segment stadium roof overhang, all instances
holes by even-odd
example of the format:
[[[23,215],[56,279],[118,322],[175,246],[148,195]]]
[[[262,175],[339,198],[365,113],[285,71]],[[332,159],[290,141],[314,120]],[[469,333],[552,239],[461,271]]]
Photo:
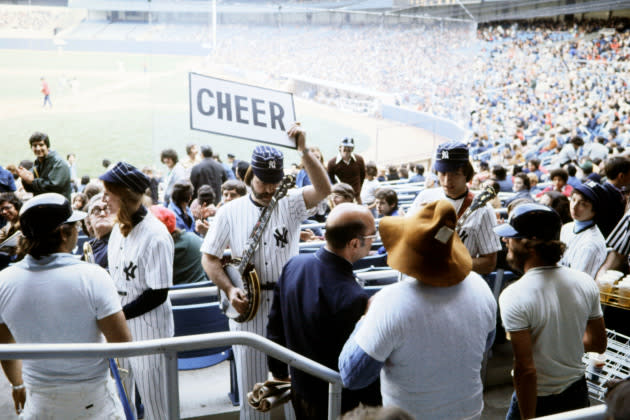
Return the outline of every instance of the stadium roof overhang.
[[[299,13],[311,12],[348,13],[376,13],[384,15],[397,15],[422,18],[461,20],[483,22],[503,20],[515,20],[552,17],[561,15],[622,10],[630,9],[630,0],[473,0],[370,0],[318,1],[304,2],[282,1],[269,2],[247,1],[241,3],[232,1],[218,0],[217,5],[218,12],[223,13]],[[212,1],[190,0],[68,0],[68,7],[101,11],[189,13],[210,13]]]

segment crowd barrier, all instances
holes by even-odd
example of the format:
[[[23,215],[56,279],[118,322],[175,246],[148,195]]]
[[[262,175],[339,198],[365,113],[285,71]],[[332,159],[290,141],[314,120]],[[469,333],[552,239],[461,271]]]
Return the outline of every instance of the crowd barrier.
[[[328,419],[337,419],[341,411],[341,379],[338,373],[293,351],[287,349],[259,335],[247,332],[224,332],[199,335],[122,343],[85,343],[57,344],[8,344],[0,345],[0,360],[21,359],[105,358],[130,357],[151,354],[162,354],[165,360],[166,373],[168,420],[180,419],[177,353],[231,345],[247,345],[279,360],[329,383]]]
[[[606,407],[604,404],[595,406],[583,409],[566,412],[548,416],[540,417],[537,419],[546,420],[606,420]]]

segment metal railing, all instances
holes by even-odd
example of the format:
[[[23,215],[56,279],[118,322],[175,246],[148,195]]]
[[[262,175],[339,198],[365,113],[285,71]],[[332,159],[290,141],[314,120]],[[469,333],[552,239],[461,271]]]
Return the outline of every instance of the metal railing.
[[[558,414],[547,416],[537,418],[543,420],[604,420],[606,413],[606,405],[598,405],[592,407],[560,413]]]
[[[341,413],[341,395],[342,385],[339,373],[275,343],[257,334],[246,332],[223,332],[207,334],[123,343],[82,343],[60,344],[8,344],[0,345],[0,360],[17,359],[46,359],[130,357],[151,354],[163,354],[166,364],[167,407],[169,420],[180,419],[177,355],[179,351],[197,350],[232,345],[247,345],[279,360],[329,383],[328,419],[336,419]]]

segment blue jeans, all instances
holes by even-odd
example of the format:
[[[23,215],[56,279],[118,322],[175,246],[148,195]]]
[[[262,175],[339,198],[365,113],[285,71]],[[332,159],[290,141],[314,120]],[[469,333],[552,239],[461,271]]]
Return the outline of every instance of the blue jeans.
[[[586,381],[583,376],[582,378],[570,385],[566,390],[559,394],[537,397],[536,412],[536,417],[538,417],[584,408],[590,406]],[[506,416],[506,420],[521,420],[520,412],[517,399],[516,392],[513,392],[511,403]]]

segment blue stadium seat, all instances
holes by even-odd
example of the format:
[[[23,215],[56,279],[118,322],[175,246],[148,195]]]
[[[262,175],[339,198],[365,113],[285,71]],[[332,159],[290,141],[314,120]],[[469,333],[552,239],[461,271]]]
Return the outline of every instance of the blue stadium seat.
[[[367,256],[357,261],[353,265],[353,270],[358,270],[375,267],[387,267],[387,254],[376,254],[374,255]]]
[[[497,301],[501,292],[506,285],[519,277],[519,276],[511,271],[502,269],[498,269],[491,273],[484,276],[484,278],[487,282],[494,296]]]
[[[178,306],[173,306],[173,313],[175,328],[175,336],[183,336],[216,332],[229,331],[228,319],[220,310],[218,302],[208,303]],[[178,366],[179,370],[190,370],[203,368],[215,365],[229,358],[232,352],[231,346],[224,346],[222,347],[182,352],[178,353]]]
[[[209,287],[215,286],[214,285],[213,281],[208,280],[208,281],[180,284],[174,285],[168,289],[171,290],[178,290],[194,288]]]
[[[210,303],[218,301],[218,290],[216,286],[211,286],[207,287],[190,288],[170,289],[169,292],[169,298],[173,306],[183,306],[197,304]]]
[[[299,252],[301,254],[315,253],[316,252],[321,248],[319,247],[300,247]]]
[[[398,282],[400,273],[397,270],[393,270],[388,267],[373,267],[369,269],[359,270],[354,271],[355,275],[361,279],[364,287],[377,286],[382,286]]]
[[[383,286],[368,286],[364,288],[367,292],[370,297],[377,293]]]

